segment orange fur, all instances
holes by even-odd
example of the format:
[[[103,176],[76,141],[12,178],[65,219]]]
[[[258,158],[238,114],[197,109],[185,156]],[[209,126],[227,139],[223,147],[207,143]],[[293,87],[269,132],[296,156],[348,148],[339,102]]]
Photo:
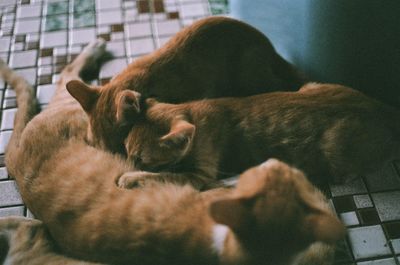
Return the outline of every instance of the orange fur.
[[[232,176],[271,157],[278,158],[303,170],[314,183],[319,184],[334,180],[338,181],[350,175],[361,175],[379,169],[396,156],[400,156],[400,132],[399,119],[400,115],[398,111],[349,88],[337,85],[311,83],[306,85],[298,92],[275,92],[243,98],[231,98],[197,101],[176,105],[156,102],[152,100],[147,100],[148,110],[140,117],[134,117],[135,123],[126,141],[126,148],[128,156],[136,168],[144,171],[128,175],[119,182],[121,186],[143,185],[147,178],[162,181],[190,182],[197,188],[203,188],[218,177]],[[173,127],[178,121],[192,127],[193,133],[184,138],[179,138],[175,144],[170,137],[170,144],[166,146],[161,141],[173,131],[179,136],[179,129]]]
[[[82,83],[74,82],[68,84],[68,90],[80,103],[90,117],[90,137],[93,144],[114,152],[124,153],[123,140],[129,131],[132,119],[139,111],[140,99],[136,101],[136,96],[126,91],[133,90],[141,94],[141,98],[155,97],[164,102],[182,102],[196,99],[232,96],[245,96],[257,94],[269,91],[284,90],[296,90],[305,82],[303,77],[287,62],[276,53],[269,40],[259,31],[244,23],[230,18],[222,17],[210,17],[198,21],[180,32],[161,48],[135,61],[109,83],[95,90]]]
[[[344,231],[343,226],[329,209],[324,196],[310,184],[301,172],[278,161],[271,160],[242,174],[236,189],[222,189],[201,193],[188,186],[154,183],[142,189],[127,190],[117,188],[113,181],[131,170],[131,166],[117,156],[89,146],[85,141],[85,131],[88,121],[83,111],[64,89],[65,82],[78,76],[88,61],[101,51],[102,42],[95,42],[87,47],[77,59],[63,71],[55,96],[47,108],[30,121],[29,102],[31,98],[17,89],[17,97],[20,104],[15,122],[18,128],[11,137],[18,136],[7,149],[6,162],[10,174],[15,177],[24,201],[36,217],[43,221],[55,243],[65,254],[78,258],[114,264],[132,264],[253,265],[288,265],[295,259],[303,260],[302,265],[317,265],[330,260],[333,249],[330,245],[343,237]],[[41,244],[46,242],[47,236],[42,226],[31,229],[32,235],[37,232],[37,259],[44,262],[54,260],[70,262],[52,251],[52,247]],[[226,237],[213,234],[217,224],[223,225]],[[323,252],[315,252],[314,244],[326,246]],[[187,129],[184,124],[176,122],[176,130]],[[8,234],[16,231],[6,228]],[[23,90],[32,89],[26,85]],[[17,224],[10,220],[11,225]]]

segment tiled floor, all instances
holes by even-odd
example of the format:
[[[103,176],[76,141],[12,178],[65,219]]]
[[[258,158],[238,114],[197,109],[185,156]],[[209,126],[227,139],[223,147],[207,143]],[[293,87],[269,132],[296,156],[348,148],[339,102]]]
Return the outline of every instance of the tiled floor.
[[[175,33],[198,18],[227,12],[227,0],[210,0],[212,6],[205,0],[92,0],[0,0],[0,56],[25,77],[37,88],[37,95],[41,104],[47,104],[54,90],[53,82],[64,65],[80,52],[82,46],[99,35],[108,41],[108,49],[114,53],[115,59],[105,65],[101,71],[99,83],[106,82],[134,59],[159,47]],[[338,214],[349,228],[347,239],[340,246],[337,257],[337,264],[346,264],[369,265],[376,264],[385,265],[400,264],[400,162],[391,165],[378,174],[364,176],[344,185],[330,187],[333,204]],[[0,216],[19,215],[29,215],[23,204],[14,181],[9,178],[4,163],[4,153],[12,128],[12,124],[16,109],[15,94],[0,80],[1,121],[0,126]]]

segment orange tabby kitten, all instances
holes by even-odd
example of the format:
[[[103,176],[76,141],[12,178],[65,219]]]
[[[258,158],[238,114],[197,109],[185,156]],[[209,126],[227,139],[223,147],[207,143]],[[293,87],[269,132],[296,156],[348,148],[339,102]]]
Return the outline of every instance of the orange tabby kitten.
[[[145,171],[128,174],[120,180],[122,186],[130,186],[141,185],[149,178],[166,181],[189,182],[200,189],[216,178],[234,175],[249,167],[257,164],[270,157],[276,157],[301,169],[317,185],[333,179],[338,180],[350,175],[361,175],[380,168],[394,157],[400,157],[400,112],[349,88],[337,85],[309,83],[298,92],[277,92],[243,98],[232,98],[197,101],[178,105],[162,103],[149,99],[147,112],[140,117],[134,117],[134,126],[126,140],[126,148],[128,156],[136,168]]]
[[[55,96],[45,110],[31,120],[32,94],[30,86],[17,86],[17,99],[19,106],[16,116],[14,130],[6,154],[6,164],[10,174],[15,177],[24,200],[35,216],[42,220],[57,245],[64,253],[74,257],[107,263],[119,264],[164,265],[170,264],[213,265],[286,265],[295,263],[304,265],[325,264],[330,260],[333,248],[329,246],[344,236],[344,228],[328,207],[324,196],[310,184],[301,172],[275,160],[271,160],[242,174],[236,189],[222,189],[201,193],[188,186],[154,183],[142,189],[127,190],[117,188],[115,182],[131,169],[130,165],[116,156],[94,148],[85,143],[86,116],[76,101],[71,98],[63,87],[70,78],[78,78],[78,74],[93,58],[101,54],[103,46],[101,42],[95,42],[87,47],[62,73]],[[4,64],[0,64],[7,81],[14,85],[18,78]]]
[[[142,98],[155,97],[162,101],[175,103],[205,98],[213,98],[227,96],[247,96],[275,90],[297,90],[304,82],[304,78],[300,76],[293,67],[276,53],[269,40],[260,32],[254,28],[242,22],[226,17],[210,17],[198,21],[180,32],[162,47],[154,52],[135,61],[109,83],[100,88],[90,87],[79,81],[70,82],[67,87],[72,96],[76,98],[90,117],[90,124],[89,137],[93,143],[113,152],[124,153],[123,141],[130,128],[130,117],[136,115],[140,110],[140,101],[137,96],[141,94]],[[127,108],[117,110],[117,105],[123,105]]]

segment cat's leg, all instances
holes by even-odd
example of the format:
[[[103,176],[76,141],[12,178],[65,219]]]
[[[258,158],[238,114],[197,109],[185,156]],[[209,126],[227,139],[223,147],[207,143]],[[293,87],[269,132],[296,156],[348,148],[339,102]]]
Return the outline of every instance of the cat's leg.
[[[335,250],[334,246],[319,242],[315,242],[317,243],[312,244],[309,248],[300,255],[298,257],[295,263],[293,264],[300,265],[329,265],[333,264],[334,258],[334,254]]]
[[[156,173],[144,171],[134,171],[130,172],[127,172],[121,176],[116,180],[117,187],[128,189],[142,187],[150,185],[155,182],[164,182],[173,183],[181,185],[190,184],[195,188],[199,190],[209,188],[208,186],[215,182],[212,178],[205,176],[201,174],[191,173],[176,173],[164,172]]]

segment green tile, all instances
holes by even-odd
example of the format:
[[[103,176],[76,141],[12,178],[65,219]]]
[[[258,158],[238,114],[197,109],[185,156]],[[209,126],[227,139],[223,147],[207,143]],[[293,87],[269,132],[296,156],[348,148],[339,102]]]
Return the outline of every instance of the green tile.
[[[80,13],[93,10],[95,9],[95,1],[93,0],[74,0],[73,5],[73,11],[76,13]]]
[[[68,24],[68,17],[65,15],[58,15],[54,16],[46,16],[45,32],[46,31],[53,31],[57,30],[66,29]]]
[[[225,14],[229,13],[229,5],[228,0],[209,0],[210,8],[212,14],[215,15],[221,14]]]
[[[95,24],[95,16],[94,12],[88,12],[84,13],[74,13],[73,20],[73,26],[74,28],[83,27],[94,26]]]
[[[52,3],[48,3],[47,8],[47,15],[51,15],[62,14],[68,13],[68,2],[50,2]]]

